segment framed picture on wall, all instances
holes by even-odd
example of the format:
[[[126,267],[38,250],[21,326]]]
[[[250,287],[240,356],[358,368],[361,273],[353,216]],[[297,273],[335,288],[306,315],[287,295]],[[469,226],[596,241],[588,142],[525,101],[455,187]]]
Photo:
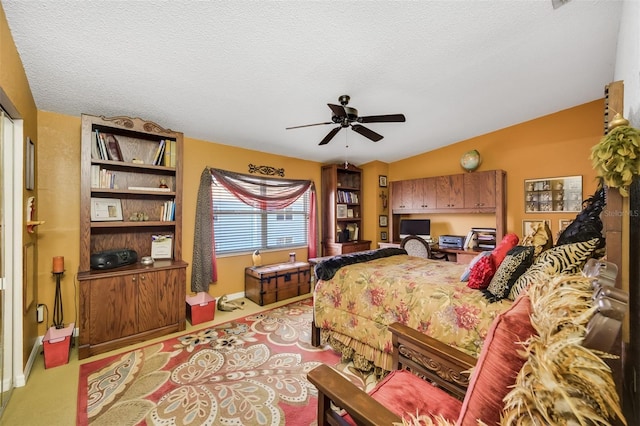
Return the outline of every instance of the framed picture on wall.
[[[379,187],[387,187],[387,176],[385,175],[379,175]]]
[[[382,231],[380,234],[380,237],[381,241],[386,241],[388,237],[388,235],[386,231]]]
[[[35,144],[31,138],[27,137],[27,142],[25,164],[25,188],[28,190],[33,190],[35,185]]]
[[[379,218],[379,226],[382,227],[387,227],[388,225],[388,219],[386,215],[380,215]]]
[[[528,235],[532,232],[535,226],[542,222],[542,223],[546,223],[549,228],[551,228],[551,221],[548,219],[540,219],[538,220],[523,220],[522,223],[522,238],[523,238]]]

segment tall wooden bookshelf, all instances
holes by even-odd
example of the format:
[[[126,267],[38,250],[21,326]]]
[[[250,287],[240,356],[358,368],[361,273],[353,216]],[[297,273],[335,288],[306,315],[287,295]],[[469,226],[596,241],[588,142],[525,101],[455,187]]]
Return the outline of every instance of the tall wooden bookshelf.
[[[362,227],[364,212],[362,201],[362,170],[352,165],[333,164],[322,166],[322,240],[323,256],[330,256],[366,250],[370,249],[370,241],[362,240]]]
[[[82,114],[81,155],[80,255],[78,279],[80,284],[79,353],[80,359],[159,336],[185,329],[186,264],[182,259],[182,167],[183,135],[140,118],[95,116]],[[106,269],[91,269],[91,254],[124,249],[135,250],[139,261],[130,265]],[[151,255],[153,236],[170,236],[172,248],[166,259],[156,260],[153,265],[141,265],[140,258]]]

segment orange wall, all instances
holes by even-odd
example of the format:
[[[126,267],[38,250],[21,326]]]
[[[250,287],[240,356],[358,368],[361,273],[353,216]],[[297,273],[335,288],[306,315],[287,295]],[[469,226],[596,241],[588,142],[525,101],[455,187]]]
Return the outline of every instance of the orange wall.
[[[551,219],[553,235],[557,234],[559,219],[573,219],[576,213],[524,213],[524,179],[580,175],[583,179],[583,199],[593,194],[597,186],[596,176],[589,159],[591,146],[597,144],[603,133],[604,104],[601,99],[464,141],[416,156],[389,164],[389,181],[441,175],[463,173],[458,159],[467,151],[475,148],[480,152],[482,160],[479,170],[501,169],[506,171],[507,189],[507,231],[522,234],[522,220]],[[485,226],[494,218],[487,216],[481,218],[471,215],[458,217],[449,215],[432,215],[432,234],[437,235],[448,234],[465,235],[471,226]]]
[[[23,151],[27,136],[36,142],[36,163],[37,155],[37,110],[21,60],[18,54],[4,14],[4,11],[0,4],[0,87],[1,91],[0,102],[11,113],[18,113],[11,118],[21,118],[23,122]],[[23,315],[23,359],[15,361],[25,364],[38,335],[37,330],[35,310],[36,304],[34,302],[26,312],[15,312],[16,316]],[[22,235],[22,244],[35,243],[35,261],[38,262],[38,242],[36,234],[30,234],[24,231]],[[37,191],[28,191],[24,188],[24,184],[19,185],[25,201],[29,196],[37,196]],[[23,218],[27,208],[23,207]],[[37,283],[33,293],[37,293]]]

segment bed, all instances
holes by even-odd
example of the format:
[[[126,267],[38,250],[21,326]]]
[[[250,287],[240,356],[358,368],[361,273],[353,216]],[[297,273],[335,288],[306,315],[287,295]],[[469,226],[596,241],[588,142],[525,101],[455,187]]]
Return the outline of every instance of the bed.
[[[314,291],[314,323],[312,333],[314,344],[328,343],[343,356],[343,360],[352,360],[357,368],[367,371],[373,369],[380,372],[392,370],[392,341],[387,326],[397,321],[465,352],[477,358],[492,320],[514,302],[506,299],[491,303],[485,298],[482,292],[468,287],[466,282],[459,281],[466,265],[410,256],[402,249],[380,249],[355,256],[351,255],[339,256],[317,264],[316,271],[317,280]]]

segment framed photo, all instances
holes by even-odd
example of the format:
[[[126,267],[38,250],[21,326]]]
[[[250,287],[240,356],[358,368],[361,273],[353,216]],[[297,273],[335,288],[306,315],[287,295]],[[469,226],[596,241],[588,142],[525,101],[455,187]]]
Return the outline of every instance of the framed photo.
[[[349,218],[353,218],[354,216],[354,210],[352,209],[347,209],[347,217]]]
[[[379,175],[379,187],[387,187],[387,176],[383,175]]]
[[[123,219],[121,202],[120,199],[94,198],[91,198],[91,221],[122,221]]]
[[[379,226],[382,227],[387,227],[388,225],[388,217],[385,215],[379,215]]]
[[[25,169],[25,188],[28,190],[33,190],[35,183],[35,145],[33,141],[27,136],[26,160]]]
[[[559,226],[558,231],[556,235],[556,243],[559,237],[562,233],[573,221],[573,219],[559,219]]]
[[[528,235],[533,231],[533,227],[538,224],[542,222],[547,224],[550,229],[551,225],[551,221],[548,219],[541,219],[539,220],[524,220],[522,221],[523,225],[522,230],[522,238],[523,238]]]
[[[348,213],[347,210],[347,205],[345,204],[337,204],[337,218],[341,219],[342,218],[347,218]]]
[[[381,241],[386,241],[388,237],[386,236],[388,235],[386,231],[382,231],[380,234],[380,237]]]

